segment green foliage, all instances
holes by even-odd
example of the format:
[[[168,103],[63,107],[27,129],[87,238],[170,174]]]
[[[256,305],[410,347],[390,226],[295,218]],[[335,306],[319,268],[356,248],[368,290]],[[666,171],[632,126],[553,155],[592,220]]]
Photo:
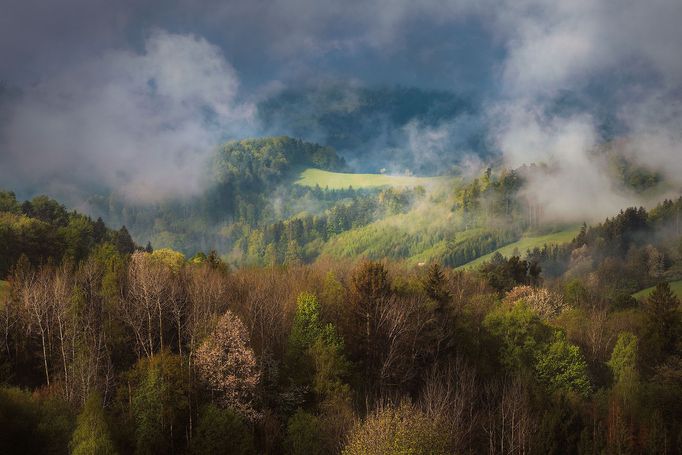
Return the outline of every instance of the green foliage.
[[[544,347],[551,336],[551,330],[539,320],[539,316],[524,304],[516,304],[510,308],[502,307],[493,311],[486,316],[483,325],[500,343],[500,361],[509,371],[524,372],[531,372],[537,358],[544,353]]]
[[[661,360],[664,356],[672,354],[676,351],[678,343],[682,337],[682,318],[679,309],[680,305],[680,301],[672,292],[670,286],[667,282],[659,283],[644,303],[644,309],[646,316],[646,323],[647,327],[646,338],[650,357],[649,361]]]
[[[608,155],[610,164],[616,175],[622,182],[626,186],[632,188],[638,192],[642,192],[658,185],[663,181],[662,176],[658,173],[647,168],[647,167],[634,163],[622,155],[612,150]]]
[[[67,226],[59,229],[59,233],[65,242],[65,256],[78,262],[84,259],[91,250],[94,244],[94,227],[92,221],[81,215],[72,215],[69,220]]]
[[[124,254],[130,254],[135,251],[136,247],[135,243],[134,243],[130,234],[125,226],[122,226],[120,230],[116,233],[115,238],[115,243],[119,253]]]
[[[387,454],[404,455],[431,455],[450,454],[449,445],[448,431],[441,426],[441,422],[430,417],[414,406],[407,403],[402,403],[396,407],[388,406],[380,409],[369,415],[363,423],[355,428],[351,433],[347,443],[342,452],[343,455],[383,455]]]
[[[0,278],[4,278],[21,255],[25,255],[31,263],[35,265],[52,261],[58,263],[66,258],[78,262],[85,259],[95,247],[114,238],[114,232],[107,229],[101,219],[95,222],[81,214],[67,212],[64,206],[45,196],[40,196],[19,205],[13,194],[0,191]],[[129,247],[134,251],[135,246],[131,238]]]
[[[322,439],[322,428],[318,417],[299,409],[288,421],[286,431],[286,444],[288,451],[291,455],[321,455],[326,453]]]
[[[429,267],[424,283],[424,288],[427,295],[434,301],[441,305],[449,301],[452,296],[446,286],[446,280],[442,270],[439,264],[435,263]]]
[[[564,287],[564,293],[565,301],[570,305],[574,307],[580,307],[584,305],[588,297],[588,293],[586,288],[582,281],[578,279],[573,279],[567,283]]]
[[[535,248],[540,249],[570,243],[576,236],[579,232],[577,228],[570,227],[553,233],[536,235],[532,234],[525,234],[522,238],[506,244],[492,252],[477,256],[476,259],[466,263],[463,267],[472,268],[476,268],[486,262],[490,261],[494,255],[498,253],[504,257],[508,257],[533,251]],[[499,245],[504,243],[505,237],[496,243]]]
[[[637,374],[638,338],[634,334],[627,332],[621,332],[619,336],[610,358],[608,365],[612,372],[616,383],[629,380],[636,379]]]
[[[613,375],[614,381],[613,392],[624,404],[629,410],[633,409],[638,402],[640,389],[640,379],[638,365],[638,338],[634,334],[626,332],[621,332],[619,336],[608,363]]]
[[[71,439],[70,446],[72,455],[113,455],[117,453],[110,435],[107,422],[102,407],[102,400],[98,393],[93,393],[87,400],[83,409],[77,420],[77,424]]]
[[[334,396],[344,397],[348,396],[350,389],[345,380],[350,372],[350,364],[345,357],[343,340],[338,335],[333,325],[329,322],[323,328],[321,333],[308,350],[312,358],[315,371],[313,381],[314,390],[319,397],[324,397],[328,398]]]
[[[681,280],[669,282],[670,289],[679,300],[682,296],[682,279]],[[639,300],[645,300],[654,290],[656,286],[651,286],[651,287],[641,290],[631,296]]]
[[[198,455],[255,455],[256,451],[254,446],[253,433],[238,414],[229,409],[221,409],[209,403],[202,410],[197,424],[196,433],[192,439],[190,453]]]
[[[178,272],[185,262],[185,258],[183,254],[168,248],[163,248],[152,251],[151,256],[152,260],[157,261],[163,264],[174,272]]]
[[[496,253],[487,264],[486,262],[480,267],[479,272],[493,288],[500,292],[506,292],[518,285],[538,285],[540,282],[540,276],[541,270],[538,264],[531,261],[521,260],[517,255],[507,259]]]
[[[150,454],[170,451],[182,436],[183,425],[186,421],[186,414],[188,410],[188,376],[181,357],[165,353],[161,353],[150,358],[139,361],[129,375],[133,388],[131,400],[135,431],[135,440],[136,454]]]
[[[16,214],[20,213],[21,207],[16,198],[16,196],[13,192],[5,191],[0,191],[0,212],[7,212]]]
[[[22,212],[28,216],[42,221],[54,226],[62,227],[67,225],[69,220],[69,216],[65,207],[61,204],[45,195],[44,195],[34,197],[31,201],[25,201],[22,205]]]
[[[545,349],[537,353],[535,367],[539,380],[552,390],[576,393],[585,397],[589,396],[592,388],[589,378],[587,364],[578,346],[569,343],[562,332],[556,332],[554,341]]]
[[[289,346],[291,350],[301,352],[309,348],[322,333],[322,324],[320,320],[320,307],[316,296],[312,293],[304,292],[299,295],[296,302],[296,311],[292,327],[289,338]]]
[[[332,324],[323,324],[320,318],[320,308],[317,298],[314,294],[304,292],[297,297],[297,307],[291,332],[289,336],[285,358],[290,374],[295,383],[299,385],[312,385],[315,392],[323,398],[337,393],[345,394],[349,390],[342,380],[348,373],[349,366],[345,358],[343,342]]]
[[[585,453],[581,447],[581,440],[585,435],[585,423],[576,407],[568,397],[562,394],[551,402],[551,407],[547,401],[542,408],[539,427],[535,436],[536,445],[534,449],[539,453],[550,455]]]

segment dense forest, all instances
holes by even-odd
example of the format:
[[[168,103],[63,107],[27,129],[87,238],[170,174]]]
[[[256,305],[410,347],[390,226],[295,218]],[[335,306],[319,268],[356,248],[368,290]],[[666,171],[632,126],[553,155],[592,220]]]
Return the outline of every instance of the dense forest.
[[[484,170],[469,178],[452,177],[432,186],[328,189],[293,184],[297,170],[307,167],[343,171],[345,164],[332,149],[283,137],[228,143],[213,156],[206,193],[189,200],[134,207],[110,194],[103,217],[117,227],[72,210],[45,195],[22,201],[9,191],[0,192],[0,304],[3,345],[0,351],[0,453],[116,453],[413,454],[680,453],[682,442],[682,315],[677,295],[668,283],[682,279],[682,199],[666,200],[652,208],[629,207],[599,223],[583,224],[570,242],[539,245],[505,256],[495,251],[524,237],[562,228],[546,223],[541,208],[523,190],[527,180],[551,171],[546,165]],[[628,187],[647,191],[660,178],[610,155],[617,174]],[[462,267],[490,252],[489,258],[475,267]]]
[[[0,455],[682,455],[682,0],[635,1],[479,0],[315,0],[100,0],[88,1],[0,0]]]
[[[265,261],[233,268],[213,252],[186,257],[176,250],[137,247],[124,227],[115,231],[44,196],[20,203],[12,193],[1,193],[2,345],[0,352],[0,453],[270,453],[274,454],[627,453],[675,454],[682,448],[682,321],[679,302],[667,282],[681,277],[680,200],[665,202],[652,209],[629,208],[599,224],[583,227],[572,243],[529,250],[508,258],[498,255],[475,269],[457,270],[432,262],[420,266],[387,260],[318,258],[306,266],[296,245],[281,252],[270,245],[292,245],[296,238],[336,235],[332,229],[347,229],[331,215],[266,225],[260,233]],[[479,225],[503,218],[531,224],[521,205],[504,199],[518,188],[516,173],[487,173],[449,198],[460,223]],[[404,205],[430,196],[417,191],[382,191],[346,205],[346,217],[382,206],[401,215]],[[637,299],[631,293],[655,285],[650,295]]]

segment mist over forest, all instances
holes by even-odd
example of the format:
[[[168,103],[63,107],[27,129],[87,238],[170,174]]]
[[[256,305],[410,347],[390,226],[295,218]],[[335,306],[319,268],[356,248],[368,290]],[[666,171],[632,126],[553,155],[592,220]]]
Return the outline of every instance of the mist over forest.
[[[613,0],[452,0],[248,1],[0,0],[0,450],[2,454],[517,454],[682,454],[682,181],[682,3],[676,0],[625,2]]]

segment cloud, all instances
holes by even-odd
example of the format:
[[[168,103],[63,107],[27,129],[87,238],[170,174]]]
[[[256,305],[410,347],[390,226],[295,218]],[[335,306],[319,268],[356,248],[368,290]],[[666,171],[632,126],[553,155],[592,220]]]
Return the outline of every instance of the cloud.
[[[611,181],[605,166],[593,153],[598,144],[609,139],[599,132],[600,119],[594,118],[594,106],[609,99],[623,130],[628,137],[628,154],[636,161],[671,175],[670,169],[679,168],[680,149],[674,144],[682,123],[679,109],[671,109],[663,100],[679,99],[679,90],[682,86],[682,67],[674,43],[682,43],[682,32],[676,24],[682,14],[682,3],[670,0],[658,0],[652,5],[633,1],[591,0],[556,2],[540,0],[524,0],[507,4],[494,19],[497,31],[505,42],[506,56],[501,64],[499,97],[491,102],[488,111],[493,139],[503,154],[508,165],[516,166],[522,163],[542,162],[551,164],[552,173],[530,179],[526,192],[542,203],[548,217],[597,219],[628,205],[642,202]],[[566,93],[590,93],[593,102],[584,107],[566,111],[558,108],[558,99]]]
[[[256,132],[243,92],[253,99],[263,87],[289,87],[327,77],[392,84],[475,92],[484,101],[483,120],[489,126],[491,143],[498,147],[510,166],[525,162],[551,161],[557,181],[567,184],[587,177],[581,166],[593,162],[589,151],[605,138],[596,109],[609,111],[627,136],[630,156],[679,180],[682,70],[679,47],[682,42],[682,3],[678,0],[422,0],[350,0],[342,3],[329,0],[174,0],[104,1],[66,0],[58,3],[33,0],[5,0],[6,13],[0,16],[0,75],[23,87],[24,96],[5,129],[0,174],[5,182],[34,181],[66,182],[120,185],[133,197],[191,193],[199,188],[198,166],[206,151],[227,133]],[[396,135],[384,134],[363,149],[373,149],[383,162],[394,156],[398,165],[465,152],[458,142],[465,120],[459,119],[448,124],[428,125],[413,123]],[[555,206],[574,207],[573,201],[605,200],[594,204],[608,211],[624,202],[610,181],[601,186],[579,184],[568,202],[557,192]],[[557,109],[558,102],[567,92],[589,102],[568,111]],[[384,136],[404,138],[404,143],[387,148]],[[587,208],[570,213],[592,216]],[[546,184],[529,190],[547,191]],[[155,27],[170,31],[148,33]]]
[[[205,159],[226,134],[239,134],[252,126],[253,106],[238,101],[239,82],[235,71],[222,55],[221,50],[198,36],[172,34],[157,29],[146,38],[143,51],[112,50],[76,66],[65,68],[50,78],[26,90],[14,108],[3,135],[3,153],[0,157],[0,172],[3,182],[12,182],[17,186],[39,186],[44,182],[68,182],[75,187],[114,188],[135,201],[153,201],[166,196],[185,196],[201,191]]]

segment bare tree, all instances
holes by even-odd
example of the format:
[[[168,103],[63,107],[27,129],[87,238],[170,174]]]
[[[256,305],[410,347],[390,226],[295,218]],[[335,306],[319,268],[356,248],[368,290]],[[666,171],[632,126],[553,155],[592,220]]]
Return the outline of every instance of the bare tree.
[[[164,332],[166,323],[170,316],[169,304],[173,288],[171,283],[174,279],[172,270],[162,262],[152,260],[151,255],[143,252],[134,252],[131,257],[127,277],[127,287],[122,300],[121,311],[123,320],[132,330],[137,343],[138,355],[144,355],[150,357],[164,347]]]
[[[413,380],[419,373],[420,360],[426,357],[431,348],[425,344],[427,330],[433,322],[425,308],[426,301],[419,297],[400,298],[394,296],[383,300],[376,308],[375,321],[371,324],[376,329],[372,342],[376,351],[376,363],[373,367],[379,370],[379,393],[385,393],[388,388],[397,388]]]
[[[434,367],[427,375],[421,394],[419,405],[430,418],[443,422],[443,428],[447,428],[452,447],[458,453],[471,453],[474,435],[480,421],[477,403],[477,389],[475,372],[460,359],[442,368]]]
[[[51,348],[51,327],[53,315],[52,297],[51,293],[52,269],[48,267],[41,267],[38,271],[31,269],[24,272],[22,278],[16,281],[17,288],[16,293],[27,316],[27,333],[29,337],[36,333],[39,339],[41,347],[41,355],[45,376],[46,384],[50,386],[50,369],[49,365]]]
[[[225,309],[227,298],[227,287],[224,274],[205,264],[195,267],[189,267],[184,270],[184,278],[186,297],[186,308],[187,316],[185,329],[188,347],[188,354],[190,365],[199,341],[206,337],[210,332],[217,318]]]
[[[80,266],[77,276],[76,287],[73,297],[73,307],[71,313],[73,324],[72,347],[73,351],[72,380],[74,391],[74,397],[79,403],[83,404],[94,389],[100,390],[106,401],[113,379],[113,375],[109,344],[109,335],[105,326],[105,317],[104,304],[101,292],[101,284],[104,271],[101,265],[93,260],[88,260]]]
[[[532,413],[530,402],[530,395],[526,386],[517,380],[501,383],[490,383],[485,390],[485,417],[483,421],[483,428],[488,440],[488,450],[489,454],[514,455],[523,455],[532,453],[532,436],[536,430],[537,423]]]

